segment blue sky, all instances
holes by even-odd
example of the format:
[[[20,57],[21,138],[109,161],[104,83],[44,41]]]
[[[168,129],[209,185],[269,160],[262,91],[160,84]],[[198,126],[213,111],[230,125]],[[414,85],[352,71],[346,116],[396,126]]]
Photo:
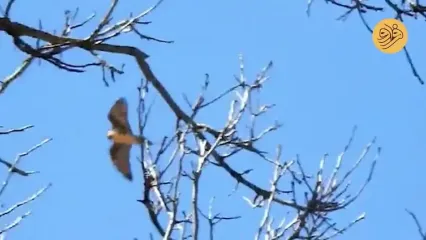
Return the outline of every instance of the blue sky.
[[[367,218],[338,239],[414,239],[418,237],[417,229],[403,208],[410,208],[426,224],[426,214],[423,210],[423,201],[426,191],[423,187],[426,151],[426,112],[424,87],[413,77],[403,54],[385,55],[374,48],[370,34],[361,23],[357,15],[350,16],[345,22],[335,20],[343,11],[320,1],[314,2],[311,17],[305,15],[306,1],[273,1],[258,3],[246,1],[165,1],[147,20],[153,21],[152,25],[140,27],[143,33],[176,42],[170,45],[143,41],[134,36],[124,37],[114,42],[139,47],[151,56],[148,61],[158,77],[180,104],[183,92],[193,99],[199,90],[205,73],[209,73],[212,86],[207,96],[212,97],[234,83],[233,75],[239,72],[238,54],[244,54],[248,78],[252,79],[271,59],[275,64],[269,74],[271,78],[263,90],[262,102],[278,104],[276,108],[264,118],[264,126],[278,119],[284,126],[258,144],[272,152],[277,143],[283,144],[283,158],[289,159],[299,154],[307,169],[315,170],[322,155],[327,151],[333,161],[342,150],[350,135],[353,125],[359,125],[355,141],[347,156],[345,167],[351,166],[365,145],[375,136],[383,150],[373,180],[359,200],[348,209],[333,215],[343,226],[365,210]],[[9,239],[134,239],[146,239],[153,230],[147,219],[146,210],[136,201],[141,195],[141,178],[133,149],[133,170],[137,179],[132,183],[125,181],[111,165],[108,154],[109,143],[104,135],[110,126],[105,114],[117,97],[125,96],[129,102],[131,125],[136,128],[136,99],[140,73],[130,58],[103,55],[113,64],[126,63],[126,73],[107,89],[103,84],[100,70],[93,68],[82,74],[63,72],[46,63],[35,64],[0,97],[0,125],[12,128],[34,123],[36,127],[26,132],[0,138],[1,157],[9,160],[47,137],[55,139],[23,160],[20,166],[25,169],[42,171],[30,178],[14,177],[1,202],[7,206],[25,198],[49,182],[54,186],[39,199],[0,221],[0,227],[5,225],[30,208],[34,214],[24,220],[20,226],[9,233]],[[243,219],[218,225],[218,238],[252,239],[260,220],[261,213],[250,209],[241,197],[249,192],[243,188],[233,197],[227,197],[235,183],[220,181],[227,176],[219,170],[204,175],[206,182],[200,194],[201,207],[207,209],[209,198],[215,194],[217,198],[216,210],[226,215],[241,215]],[[75,37],[86,37],[109,5],[110,1],[64,1],[61,6],[54,0],[45,0],[29,3],[18,0],[11,15],[12,19],[37,27],[40,18],[46,31],[61,30],[64,10],[80,7],[80,20],[96,11],[99,17],[91,25],[74,32]],[[172,132],[172,116],[162,100],[151,92],[156,104],[147,134],[157,142],[163,134]],[[422,34],[420,23],[410,20],[405,23],[409,34],[408,47],[421,75],[426,77],[426,72],[421,66],[424,56],[426,35]],[[26,56],[15,49],[8,35],[0,34],[1,65],[0,77],[10,74]],[[271,175],[263,163],[255,158],[239,157],[231,161],[237,169],[243,169],[248,164],[256,170],[249,177],[255,181],[266,181]],[[229,103],[222,102],[198,119],[214,126],[220,126],[224,123]],[[113,20],[118,20],[151,6],[155,1],[133,1],[119,5]],[[370,154],[353,179],[354,186],[363,182],[374,154]],[[77,63],[91,58],[86,53],[76,50],[64,55],[65,59]],[[372,26],[383,18],[394,16],[388,12],[367,16],[367,20]],[[6,176],[6,169],[0,168],[0,176]],[[200,233],[206,238],[206,227]]]

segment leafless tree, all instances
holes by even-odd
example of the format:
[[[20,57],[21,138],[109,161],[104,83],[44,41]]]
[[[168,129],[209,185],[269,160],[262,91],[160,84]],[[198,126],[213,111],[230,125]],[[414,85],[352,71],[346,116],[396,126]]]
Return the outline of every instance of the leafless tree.
[[[342,9],[342,15],[338,16],[336,20],[344,21],[352,14],[354,13],[358,15],[362,23],[371,34],[373,31],[371,26],[365,18],[366,14],[377,14],[386,11],[386,10],[391,11],[395,14],[394,18],[403,22],[408,19],[421,20],[426,20],[426,5],[424,5],[424,1],[418,0],[412,0],[408,1],[404,0],[399,1],[383,0],[381,4],[370,4],[363,0],[325,0],[325,3],[329,4],[332,6]],[[405,46],[403,49],[408,64],[412,71],[413,76],[416,77],[420,84],[424,85],[424,81],[418,72],[408,50]],[[422,239],[426,239],[426,233],[422,229],[420,222],[414,213],[408,210],[406,210],[416,223]],[[306,11],[309,17],[312,10],[314,0],[307,0],[307,7]]]
[[[193,101],[185,97],[188,106],[179,105],[160,80],[156,77],[147,61],[148,55],[142,50],[133,46],[113,44],[109,41],[125,34],[135,34],[143,40],[149,40],[165,43],[172,42],[145,35],[138,30],[138,26],[150,24],[144,18],[161,4],[160,0],[152,7],[134,16],[115,22],[111,20],[119,0],[112,0],[110,8],[90,35],[84,38],[71,37],[72,31],[95,19],[95,15],[90,16],[85,20],[78,22],[78,10],[74,12],[66,11],[64,27],[58,35],[43,30],[41,23],[37,28],[14,21],[9,17],[15,1],[9,0],[0,19],[0,31],[8,35],[16,47],[28,56],[14,72],[3,80],[0,86],[0,94],[13,84],[35,59],[47,62],[68,72],[80,73],[91,67],[98,67],[102,72],[103,80],[106,86],[119,75],[124,73],[123,69],[115,67],[102,57],[101,53],[130,56],[138,65],[143,79],[138,89],[139,103],[139,134],[146,136],[143,131],[149,124],[152,106],[149,102],[149,97],[156,94],[169,106],[171,117],[175,119],[175,125],[170,127],[173,131],[172,135],[163,137],[154,146],[142,145],[139,158],[143,174],[142,195],[139,201],[146,210],[156,232],[164,239],[201,239],[200,225],[208,226],[208,237],[213,240],[218,223],[226,221],[236,221],[243,216],[229,216],[213,211],[214,198],[221,196],[212,196],[209,209],[202,209],[199,196],[200,187],[207,179],[202,177],[209,168],[226,173],[227,181],[235,182],[235,189],[229,189],[232,195],[240,194],[239,189],[244,188],[250,192],[250,196],[241,196],[253,209],[262,209],[264,213],[257,229],[252,229],[255,238],[280,239],[330,239],[344,233],[355,224],[364,219],[364,213],[347,224],[339,224],[333,220],[334,215],[349,207],[361,194],[371,180],[380,152],[380,147],[370,163],[364,183],[354,191],[349,181],[362,162],[366,161],[367,155],[375,143],[375,138],[366,147],[348,169],[342,167],[346,161],[344,157],[351,145],[356,129],[354,129],[348,143],[338,157],[332,169],[326,169],[325,164],[328,160],[326,153],[320,160],[318,170],[312,174],[306,171],[299,156],[285,161],[281,157],[282,148],[277,143],[275,155],[264,149],[259,149],[258,144],[270,133],[280,128],[280,123],[274,123],[263,129],[258,129],[257,124],[260,118],[268,113],[276,105],[270,104],[261,104],[258,95],[269,79],[268,71],[272,68],[272,62],[268,63],[252,81],[245,74],[244,58],[240,55],[240,73],[235,77],[235,84],[213,98],[208,100],[205,94],[210,87],[209,76],[204,80],[199,96]],[[197,116],[225,98],[231,98],[226,121],[223,126],[215,128],[208,123],[199,121]],[[94,62],[70,63],[60,58],[61,53],[79,48],[93,57]],[[252,177],[256,172],[255,165],[266,164],[271,168],[271,179],[267,187],[262,186],[261,179]],[[236,169],[230,160],[244,154],[248,155],[247,168],[243,170]],[[273,211],[272,207],[288,211],[288,217]],[[33,46],[22,38],[29,37],[37,40]],[[184,195],[189,195],[190,202],[182,201]],[[156,91],[147,91],[153,87]],[[17,169],[12,165],[10,169]]]
[[[338,8],[342,9],[342,15],[338,16],[336,20],[344,21],[353,14],[357,14],[359,17],[362,23],[372,35],[373,31],[371,25],[364,17],[368,14],[376,14],[384,12],[385,10],[394,12],[394,18],[403,22],[409,18],[417,20],[418,19],[426,19],[426,5],[423,5],[425,1],[417,0],[408,0],[410,1],[403,0],[399,1],[383,0],[381,4],[371,4],[365,0],[325,0],[325,3]],[[423,85],[424,81],[418,72],[408,50],[405,46],[403,49],[408,64],[412,71],[413,76]],[[314,0],[308,0],[306,12],[309,16],[311,13]]]
[[[19,168],[19,164],[22,159],[52,140],[50,137],[33,146],[29,149],[24,152],[17,154],[13,162],[0,158],[0,163],[8,169],[7,174],[0,188],[0,199],[4,199],[4,194],[11,181],[11,180],[14,175],[18,175],[14,177],[32,177],[30,176],[39,172],[37,171],[27,171]],[[35,200],[45,192],[49,187],[50,189],[51,183],[48,184],[26,199],[16,203],[11,206],[7,207],[5,210],[0,212],[0,218],[4,218],[6,216],[15,214],[16,210],[22,207]],[[16,217],[14,221],[6,224],[0,231],[0,235],[2,239],[5,239],[6,232],[18,226],[24,218],[31,215],[31,211],[28,211],[24,214]],[[19,128],[4,130],[0,130],[0,137],[6,137],[10,134],[13,134],[19,132],[23,132],[28,129],[33,128],[33,125],[28,125],[23,127]]]
[[[193,103],[187,102],[191,110],[188,115],[179,109],[173,111],[183,113],[182,117],[175,115],[176,119],[175,133],[171,136],[165,136],[158,150],[154,151],[145,145],[141,157],[145,183],[141,202],[146,208],[153,224],[164,239],[171,239],[174,230],[180,230],[180,235],[173,238],[184,239],[199,239],[199,227],[203,220],[209,225],[209,238],[213,239],[215,225],[224,220],[236,220],[242,216],[225,216],[219,213],[214,213],[211,205],[208,210],[200,210],[198,197],[202,174],[209,167],[225,171],[236,185],[231,194],[236,194],[240,185],[251,190],[253,196],[241,196],[253,208],[260,208],[264,210],[263,218],[259,220],[259,228],[254,231],[255,239],[259,239],[263,236],[269,239],[330,239],[345,232],[356,223],[364,219],[364,213],[345,226],[339,226],[332,218],[332,214],[350,206],[360,195],[371,180],[380,152],[380,147],[372,161],[365,182],[355,194],[351,194],[348,181],[354,172],[366,158],[367,154],[374,143],[375,139],[365,147],[358,159],[348,171],[342,171],[344,156],[351,146],[356,129],[355,127],[348,143],[336,160],[335,165],[328,176],[324,176],[327,171],[324,166],[327,161],[328,153],[320,159],[318,171],[313,175],[306,172],[299,157],[285,161],[281,159],[281,145],[276,146],[276,153],[272,156],[255,145],[270,133],[281,126],[277,123],[259,131],[256,127],[259,118],[268,113],[275,105],[256,104],[256,96],[269,78],[267,72],[273,64],[268,64],[252,82],[244,74],[244,64],[240,57],[240,74],[236,79],[235,85],[230,87],[216,97],[209,100],[203,97],[210,83],[207,76],[200,94]],[[196,116],[227,95],[235,93],[228,110],[228,118],[223,127],[215,129],[206,123],[196,122]],[[149,81],[145,81],[140,89],[140,134],[142,134],[150,114],[145,99]],[[269,188],[261,188],[260,180],[252,176],[256,173],[255,165],[260,164],[259,160],[271,166],[271,179]],[[246,169],[240,172],[233,168],[230,159],[244,152],[248,152],[251,156]],[[271,211],[271,207],[288,209],[289,216],[284,217]],[[182,195],[190,194],[192,207],[187,208],[187,203],[181,203]],[[192,190],[187,189],[187,183],[182,188],[182,181],[190,181]],[[211,203],[212,204],[216,196],[212,196]],[[186,233],[186,228],[190,228],[190,233]],[[246,122],[249,127],[245,128]]]

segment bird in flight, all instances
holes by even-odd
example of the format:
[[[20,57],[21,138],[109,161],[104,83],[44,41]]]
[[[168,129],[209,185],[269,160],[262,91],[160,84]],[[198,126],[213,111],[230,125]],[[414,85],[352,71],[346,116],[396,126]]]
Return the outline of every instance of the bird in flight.
[[[145,137],[133,135],[128,119],[128,108],[127,101],[123,98],[119,98],[114,104],[111,108],[108,114],[108,118],[112,125],[112,129],[108,131],[107,136],[108,139],[113,141],[109,151],[111,160],[118,170],[122,173],[124,177],[130,181],[133,179],[130,164],[130,151],[133,144],[140,144],[145,141]]]

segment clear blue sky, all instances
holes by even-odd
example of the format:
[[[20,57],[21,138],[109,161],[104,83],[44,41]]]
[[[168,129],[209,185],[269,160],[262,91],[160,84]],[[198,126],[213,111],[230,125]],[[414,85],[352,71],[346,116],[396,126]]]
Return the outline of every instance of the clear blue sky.
[[[143,33],[176,42],[170,45],[141,41],[136,37],[124,37],[118,42],[139,47],[151,55],[149,62],[159,78],[181,104],[183,92],[195,98],[206,72],[210,74],[212,87],[208,96],[213,96],[234,83],[233,74],[238,74],[238,53],[244,53],[248,77],[252,77],[272,59],[271,81],[266,85],[262,99],[266,103],[276,103],[277,107],[265,118],[265,123],[278,119],[283,123],[282,129],[266,138],[260,145],[272,151],[276,144],[283,143],[284,158],[288,159],[298,154],[308,169],[315,169],[323,153],[328,152],[332,160],[342,151],[354,124],[360,126],[346,162],[349,167],[364,147],[375,135],[383,151],[372,182],[358,201],[349,209],[332,215],[344,225],[364,211],[368,214],[365,220],[338,239],[417,239],[418,234],[412,219],[405,213],[404,208],[413,209],[426,226],[424,175],[426,152],[426,121],[425,90],[412,75],[402,52],[394,55],[384,55],[374,48],[371,37],[356,14],[345,22],[335,21],[343,11],[320,1],[314,3],[310,19],[305,15],[306,1],[272,1],[255,3],[250,1],[165,1],[147,20],[153,21],[152,25],[140,27]],[[26,150],[46,137],[53,137],[53,141],[22,161],[21,167],[30,170],[40,170],[41,174],[26,179],[15,175],[1,202],[7,206],[25,198],[49,182],[54,186],[36,201],[0,221],[1,227],[31,208],[33,215],[25,219],[19,227],[9,233],[9,239],[19,240],[30,239],[146,239],[153,229],[147,219],[146,210],[136,201],[141,195],[140,175],[136,159],[132,159],[136,180],[132,183],[125,181],[111,165],[108,154],[109,143],[105,137],[109,124],[105,115],[116,98],[123,96],[128,97],[132,127],[136,128],[136,89],[141,75],[130,59],[105,55],[114,64],[126,63],[126,74],[109,88],[104,87],[99,70],[94,68],[81,75],[61,71],[46,63],[35,64],[0,97],[0,125],[12,128],[34,123],[35,128],[27,132],[0,138],[0,157],[11,160],[18,153]],[[201,207],[207,209],[209,197],[214,193],[218,199],[214,209],[228,215],[242,215],[244,219],[220,225],[217,230],[219,238],[251,239],[260,219],[260,212],[251,210],[240,197],[248,192],[243,187],[235,197],[227,198],[235,182],[223,183],[224,173],[204,175],[208,180],[201,193]],[[12,19],[37,27],[40,18],[46,30],[62,29],[64,10],[80,7],[80,20],[95,10],[99,16],[92,25],[73,33],[77,37],[86,37],[109,5],[111,1],[62,1],[45,0],[33,2],[17,1],[12,13]],[[423,67],[426,35],[422,33],[420,20],[406,22],[409,35],[408,46],[419,68],[419,73],[426,77],[426,72]],[[13,48],[10,37],[0,34],[1,77],[8,76],[24,58],[24,54]],[[155,114],[147,134],[158,141],[160,134],[172,132],[170,115],[161,99],[156,97]],[[127,1],[119,6],[113,19],[118,20],[152,5],[155,1]],[[265,175],[266,167],[253,158],[240,158],[232,161],[241,170],[247,162],[262,173],[253,172],[250,176],[253,180],[268,179],[270,174]],[[224,121],[229,104],[224,102],[201,119],[219,127]],[[74,63],[90,59],[86,53],[76,50],[63,56]],[[363,164],[352,181],[358,185],[368,174],[369,165]],[[394,14],[388,12],[366,17],[370,25]],[[5,176],[7,170],[0,167],[0,176]],[[375,154],[370,154],[367,163],[371,162]],[[206,227],[201,233],[206,237]]]

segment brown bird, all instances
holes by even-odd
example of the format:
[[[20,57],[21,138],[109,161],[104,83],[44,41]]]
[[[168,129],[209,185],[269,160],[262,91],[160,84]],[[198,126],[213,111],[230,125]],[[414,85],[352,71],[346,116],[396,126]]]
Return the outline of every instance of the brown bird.
[[[128,110],[127,101],[123,98],[119,98],[111,108],[108,114],[108,118],[112,125],[112,129],[108,131],[107,138],[114,142],[110,148],[110,157],[112,161],[118,170],[122,173],[124,177],[130,181],[132,181],[132,176],[130,164],[130,151],[133,144],[140,144],[146,139],[141,136],[137,136],[133,135],[130,125],[128,121]]]

